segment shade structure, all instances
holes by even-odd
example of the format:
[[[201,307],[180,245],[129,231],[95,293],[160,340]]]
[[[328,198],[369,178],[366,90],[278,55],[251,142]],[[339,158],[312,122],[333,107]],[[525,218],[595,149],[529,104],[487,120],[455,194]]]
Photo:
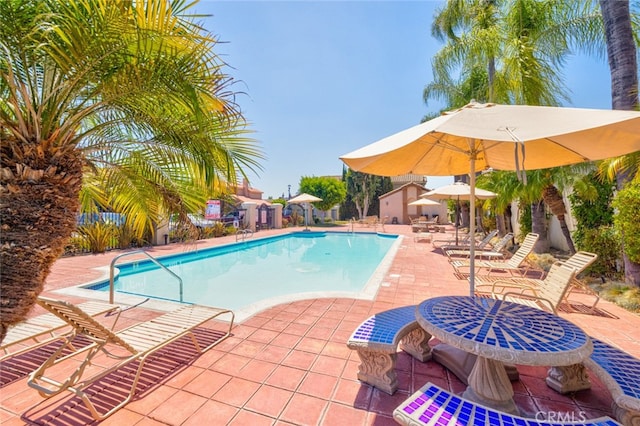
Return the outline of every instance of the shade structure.
[[[413,206],[431,206],[440,205],[440,203],[431,199],[425,198],[420,198],[416,200],[408,203],[408,205]]]
[[[458,219],[460,208],[460,200],[470,200],[471,196],[471,186],[463,182],[456,182],[454,183],[440,187],[420,195],[426,199],[449,199],[456,200],[456,235],[455,237],[457,246],[458,244]],[[489,199],[494,198],[498,195],[491,191],[478,188],[475,188],[475,199]]]
[[[455,182],[455,183],[443,186],[424,193],[419,195],[423,199],[437,199],[442,200],[446,199],[463,200],[470,200],[471,194],[471,188],[469,184],[462,182]],[[475,188],[475,199],[489,199],[497,197],[497,193],[479,188]]]
[[[293,204],[311,203],[315,202],[322,201],[322,199],[307,193],[302,193],[288,200],[288,203]]]
[[[475,233],[475,173],[487,169],[522,171],[554,167],[619,156],[640,150],[640,111],[606,110],[516,105],[483,104],[472,102],[466,106],[392,135],[340,157],[343,162],[353,170],[376,175],[395,176],[406,174],[439,175],[443,176],[469,174],[471,191],[471,215],[470,232]],[[470,291],[474,296],[474,245],[472,240],[471,248]]]
[[[302,193],[293,198],[287,201],[290,204],[300,204],[307,205],[314,202],[322,201],[322,199],[307,193]],[[305,230],[308,230],[307,208],[303,208],[305,219]]]

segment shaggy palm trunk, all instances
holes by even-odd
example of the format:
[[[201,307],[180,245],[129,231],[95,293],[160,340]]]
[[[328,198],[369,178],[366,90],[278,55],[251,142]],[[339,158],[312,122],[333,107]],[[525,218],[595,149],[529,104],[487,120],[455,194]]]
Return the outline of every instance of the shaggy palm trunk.
[[[562,196],[558,190],[554,185],[549,185],[544,189],[542,194],[545,204],[549,207],[551,211],[557,218],[571,254],[575,254],[576,250],[574,245],[565,219],[566,207]]]
[[[52,265],[63,252],[65,244],[76,226],[76,216],[79,205],[79,193],[82,181],[82,162],[77,151],[64,152],[60,150],[43,151],[42,144],[15,144],[2,142],[1,152],[0,179],[0,217],[1,223],[0,244],[0,266],[2,273],[2,291],[0,295],[0,342],[4,339],[8,327],[25,319],[40,293]],[[10,147],[21,147],[11,151]]]
[[[507,234],[506,228],[505,219],[505,218],[503,214],[496,214],[496,228],[498,229],[500,238],[501,237]]]
[[[638,70],[636,50],[631,22],[629,1],[600,0],[600,5],[603,17],[607,46],[607,55],[611,73],[612,103],[613,109],[624,110],[634,110],[638,103]],[[623,256],[625,271],[625,280],[629,285],[640,286],[640,264],[632,261],[623,250]],[[622,189],[629,177],[625,172],[621,172],[616,178],[618,190]]]
[[[538,254],[549,252],[549,242],[547,236],[545,205],[543,201],[535,203],[531,203],[532,231],[533,233],[537,233],[539,237],[534,247],[533,251]]]

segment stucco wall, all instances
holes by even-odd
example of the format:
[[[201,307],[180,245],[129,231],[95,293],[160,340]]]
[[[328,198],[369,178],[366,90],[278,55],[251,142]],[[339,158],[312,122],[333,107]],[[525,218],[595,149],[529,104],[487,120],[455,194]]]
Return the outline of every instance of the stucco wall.
[[[408,203],[417,200],[421,194],[425,193],[427,190],[417,185],[408,185],[396,191],[386,194],[380,198],[380,217],[389,216],[388,223],[391,223],[394,217],[397,218],[399,224],[410,224],[410,217],[416,217],[421,215],[428,214],[430,218],[434,215],[438,215],[442,218],[446,218],[447,212],[447,208],[446,201],[435,206],[408,206]]]

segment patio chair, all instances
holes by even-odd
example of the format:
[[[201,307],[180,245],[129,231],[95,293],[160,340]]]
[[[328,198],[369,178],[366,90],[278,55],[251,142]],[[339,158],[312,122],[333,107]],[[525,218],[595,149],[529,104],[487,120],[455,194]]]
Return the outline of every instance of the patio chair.
[[[490,295],[494,298],[497,298],[530,306],[539,309],[548,311],[557,314],[557,309],[559,305],[564,299],[574,277],[576,273],[575,269],[560,262],[557,262],[552,265],[541,286],[526,288],[521,286],[520,291],[507,292],[501,295],[495,294]]]
[[[474,251],[475,258],[487,258],[491,259],[500,258],[505,258],[506,254],[505,250],[507,245],[513,238],[513,233],[508,233],[500,239],[496,244],[492,245],[490,249],[486,249],[480,248]],[[458,257],[470,258],[470,250],[466,249],[456,249],[452,250],[444,250],[445,254],[450,259]]]
[[[56,333],[68,325],[65,321],[50,313],[46,313],[38,316],[32,317],[10,327],[5,337],[0,344],[0,348],[3,352],[0,361],[38,348],[59,339],[64,338]],[[112,328],[114,327],[119,317],[121,311],[120,306],[104,302],[90,301],[77,305],[90,316],[98,316],[110,313],[116,315],[113,319]],[[10,348],[15,349],[10,352]]]
[[[538,291],[543,287],[547,285],[546,279],[520,278],[516,277],[512,278],[505,278],[493,276],[481,276],[475,278],[475,290],[477,294],[502,294],[519,290],[525,290]],[[564,266],[575,269],[575,275],[570,284],[568,289],[564,295],[564,301],[570,306],[567,300],[572,290],[576,286],[586,286],[586,284],[582,284],[576,277],[595,261],[598,256],[594,253],[583,251],[579,251],[566,260],[561,262]],[[589,292],[596,295],[596,300],[592,307],[593,308],[599,299],[599,295],[589,288]]]
[[[459,241],[457,245],[455,242],[455,238],[454,237],[450,243],[437,246],[436,247],[441,249],[444,252],[448,250],[465,250],[469,249],[471,239],[466,237],[463,241]],[[475,246],[478,250],[484,249],[497,234],[499,230],[494,230],[485,236],[482,240],[476,241]]]
[[[490,275],[493,270],[504,270],[509,272],[512,277],[516,273],[523,277],[534,266],[527,262],[528,255],[532,252],[539,235],[535,233],[530,233],[526,235],[524,240],[516,252],[508,260],[477,260],[474,262],[477,276],[482,269],[487,269],[487,275]],[[462,259],[460,260],[453,260],[449,263],[454,267],[456,274],[463,274],[462,268],[471,268],[470,259]]]
[[[114,333],[78,307],[68,302],[40,297],[37,303],[66,322],[74,329],[60,349],[55,352],[36,370],[29,375],[28,385],[37,390],[42,397],[48,398],[67,390],[80,398],[96,420],[101,420],[109,416],[129,402],[133,397],[146,360],[161,349],[183,337],[188,336],[199,353],[206,351],[230,336],[234,315],[231,310],[195,305],[188,305],[148,321],[140,323]],[[85,390],[88,386],[133,361],[138,361],[136,372],[132,379],[128,396],[104,414],[99,413],[90,396]],[[202,348],[193,332],[198,327],[225,314],[230,317],[228,331],[206,347]],[[62,382],[45,375],[47,369],[72,357],[82,362]],[[83,380],[83,374],[94,358],[100,352],[119,361],[93,377]],[[88,346],[64,357],[59,356],[75,335],[83,335],[94,342]],[[125,353],[120,356],[114,352]]]
[[[459,236],[457,246],[456,243],[456,239],[455,235],[450,236],[445,239],[438,239],[433,241],[434,248],[445,249],[450,249],[457,248],[464,249],[470,247],[471,234],[467,233]]]
[[[420,216],[416,218],[411,220],[412,232],[427,232],[429,229],[429,225],[434,223],[429,221],[427,217],[423,216]]]

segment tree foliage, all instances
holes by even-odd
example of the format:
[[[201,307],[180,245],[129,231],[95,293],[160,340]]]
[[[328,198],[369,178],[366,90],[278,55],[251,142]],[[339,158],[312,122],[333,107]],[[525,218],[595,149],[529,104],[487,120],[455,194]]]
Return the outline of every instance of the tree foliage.
[[[258,169],[262,154],[255,141],[249,138],[244,118],[236,104],[232,78],[225,73],[226,65],[215,53],[217,38],[203,30],[190,10],[196,3],[183,0],[0,0],[0,173],[1,267],[3,276],[1,340],[9,324],[21,321],[35,302],[51,267],[75,229],[81,199],[90,210],[107,206],[125,214],[138,235],[144,235],[166,212],[179,212],[182,217],[200,207],[209,195],[222,193],[248,170]]]
[[[602,179],[595,170],[574,183],[574,190],[568,197],[571,204],[572,213],[576,220],[576,228],[573,235],[578,250],[582,250],[597,253],[598,257],[592,266],[587,269],[589,273],[607,277],[612,277],[618,274],[618,267],[621,250],[620,236],[613,226],[614,211],[612,203],[614,195],[615,184],[612,180]]]
[[[346,196],[346,189],[344,183],[337,179],[330,177],[302,177],[300,181],[299,188],[300,192],[310,194],[322,199],[322,201],[313,203],[316,208],[322,211],[326,211],[332,208],[336,205],[342,203]]]
[[[613,225],[614,210],[612,204],[615,184],[609,180],[604,181],[598,178],[594,171],[584,177],[574,185],[574,191],[567,196],[571,204],[572,213],[576,220],[576,228],[573,234],[578,249],[583,250],[588,250],[584,247],[585,235],[588,230],[596,229]]]
[[[622,244],[627,255],[632,262],[640,263],[640,183],[633,182],[626,185],[624,189],[620,190],[616,195],[613,201],[613,206],[618,212],[614,219],[614,224],[622,239]]]
[[[352,169],[343,168],[343,179],[346,183],[347,195],[343,204],[341,213],[342,219],[349,219],[353,217],[361,219],[369,215],[374,215],[379,216],[380,212],[380,207],[377,201],[381,195],[385,194],[393,189],[393,185],[389,177],[377,176],[351,170]]]

